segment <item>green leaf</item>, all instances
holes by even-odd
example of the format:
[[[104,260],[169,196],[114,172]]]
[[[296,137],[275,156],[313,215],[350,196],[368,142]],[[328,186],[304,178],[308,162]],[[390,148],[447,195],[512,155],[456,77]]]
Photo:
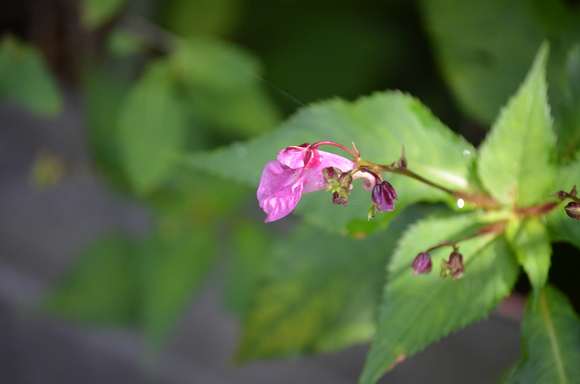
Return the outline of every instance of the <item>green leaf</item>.
[[[234,235],[232,251],[233,257],[229,267],[228,278],[226,282],[225,301],[229,308],[242,318],[246,318],[251,308],[253,296],[261,283],[265,268],[269,265],[274,241],[273,234],[269,231],[265,230],[263,222],[258,225],[252,222],[242,221],[236,228]]]
[[[122,10],[128,0],[83,0],[80,5],[81,21],[88,29],[96,29],[108,21],[114,16]]]
[[[559,241],[568,242],[580,248],[580,222],[572,219],[566,215],[564,208],[568,201],[562,203],[546,217],[547,227],[552,241]],[[565,165],[559,167],[556,176],[553,193],[555,193],[561,190],[569,193],[575,184],[580,189],[580,153],[577,153],[575,160]]]
[[[106,42],[107,50],[113,55],[122,58],[137,54],[138,53],[143,50],[144,46],[143,42],[138,39],[139,38],[133,35],[127,31],[120,29],[114,29],[109,34]]]
[[[136,322],[138,313],[137,300],[137,282],[135,270],[136,263],[134,246],[124,238],[116,236],[110,236],[101,239],[88,247],[79,258],[74,267],[45,299],[42,307],[47,311],[78,320],[96,323],[114,325],[130,325]]]
[[[563,93],[562,102],[559,106],[559,112],[560,118],[556,120],[555,124],[558,140],[559,157],[565,160],[572,156],[576,150],[580,147],[580,44],[576,44],[568,53],[564,75],[560,84]]]
[[[257,187],[262,170],[267,162],[275,159],[277,152],[291,145],[299,145],[305,142],[332,141],[348,146],[353,140],[366,160],[378,163],[390,164],[399,159],[404,145],[410,169],[449,188],[467,191],[474,189],[470,182],[473,176],[470,172],[475,150],[466,140],[456,135],[433,116],[429,110],[417,100],[399,92],[385,92],[362,98],[354,102],[339,100],[326,101],[301,110],[276,131],[245,143],[237,144],[208,153],[192,154],[187,162],[194,167]],[[376,222],[367,223],[367,212],[371,202],[369,193],[356,185],[347,207],[331,205],[331,195],[323,191],[303,195],[297,209],[308,221],[332,231],[344,231],[349,225],[364,233],[385,226],[402,208],[420,200],[427,201],[449,201],[446,194],[413,180],[399,176],[385,175],[397,190],[399,198],[395,212],[383,215],[377,215]],[[335,152],[331,146],[321,149]],[[344,152],[336,152],[347,157]]]
[[[185,134],[186,122],[184,107],[172,88],[174,79],[165,60],[149,63],[144,74],[130,91],[121,108],[118,123],[119,144],[124,167],[135,190],[138,194],[147,195],[169,177],[177,164],[175,157],[182,147]]]
[[[391,224],[388,232],[371,236],[363,240],[329,234],[310,226],[302,225],[289,237],[280,238],[274,246],[273,253],[245,322],[237,358],[243,361],[269,357],[289,356],[298,354],[330,351],[368,340],[375,332],[376,308],[380,299],[381,288],[384,283],[384,266],[388,259],[395,243],[404,228],[418,216],[418,211],[407,210],[405,215]]]
[[[505,205],[511,206],[515,204],[520,207],[528,207],[545,199],[552,187],[556,170],[551,162],[554,149],[554,139],[552,131],[552,125],[546,93],[545,67],[548,56],[548,47],[545,43],[540,49],[529,73],[521,87],[504,109],[480,149],[479,172],[482,182],[492,195]]]
[[[548,383],[569,384],[577,382],[580,374],[580,319],[573,309],[568,299],[554,287],[546,286],[537,303],[530,297],[522,323],[523,356],[520,363],[512,373],[506,383],[513,384],[533,384]]]
[[[129,189],[127,176],[124,170],[119,147],[117,118],[122,102],[126,96],[129,85],[125,84],[121,80],[94,67],[88,67],[84,74],[83,83],[84,96],[87,102],[85,111],[86,125],[86,131],[88,138],[88,144],[91,151],[92,159],[98,169],[113,186],[125,190]]]
[[[200,38],[186,40],[177,47],[171,58],[172,63],[186,81],[193,83],[197,86],[218,89],[228,92],[245,87],[255,82],[256,76],[261,70],[260,65],[257,59],[244,50],[236,46],[217,39]]]
[[[511,290],[517,278],[518,267],[503,236],[492,234],[482,235],[459,244],[460,252],[464,255],[465,277],[455,282],[451,279],[441,280],[437,270],[428,275],[414,276],[410,266],[416,255],[444,241],[455,241],[473,233],[482,226],[483,216],[470,214],[444,218],[427,219],[412,227],[404,236],[390,263],[377,333],[360,380],[361,384],[375,383],[382,375],[399,361],[413,354],[442,337],[488,315]],[[447,247],[431,252],[435,266],[439,265],[442,259],[447,259],[452,250]]]
[[[0,97],[5,98],[20,104],[38,114],[52,116],[60,111],[62,104],[62,98],[56,82],[39,52],[34,48],[11,37],[5,37],[0,46]]]
[[[190,101],[190,113],[197,119],[212,129],[218,129],[222,134],[231,135],[238,139],[252,136],[274,128],[281,118],[273,102],[269,99],[259,76],[260,66],[256,59],[245,51],[235,46],[218,40],[206,39],[191,39],[180,45],[171,58],[171,62],[176,72],[180,74],[182,80],[181,85]]]
[[[508,227],[506,234],[519,263],[523,267],[527,274],[533,288],[533,299],[537,300],[547,280],[551,261],[552,250],[547,230],[544,224],[538,219],[526,219],[522,221],[513,221]]]
[[[580,13],[579,8],[560,0],[547,1],[525,0],[487,1],[470,3],[460,0],[421,0],[422,7],[428,29],[434,45],[440,67],[458,102],[468,114],[486,124],[493,122],[501,106],[513,92],[520,80],[524,77],[529,64],[542,41],[549,39],[553,49],[549,72],[550,84],[561,81],[564,70],[564,61],[568,49],[580,39]],[[560,91],[557,87],[551,87],[550,94],[553,106],[557,105],[556,100]]]
[[[170,31],[180,36],[222,36],[234,30],[238,25],[238,19],[242,16],[240,11],[244,8],[244,4],[236,0],[174,0],[163,5],[165,24]],[[244,19],[246,23],[249,21]]]
[[[209,231],[193,231],[190,226],[174,221],[166,224],[159,233],[144,244],[140,254],[141,260],[141,291],[143,299],[142,325],[145,333],[152,347],[157,350],[167,338],[169,332],[177,319],[193,296],[206,274],[213,256],[212,247],[212,238]]]

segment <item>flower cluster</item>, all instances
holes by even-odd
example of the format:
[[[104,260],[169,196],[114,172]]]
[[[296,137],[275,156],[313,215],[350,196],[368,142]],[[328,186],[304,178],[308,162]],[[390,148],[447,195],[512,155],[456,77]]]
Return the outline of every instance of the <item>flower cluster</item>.
[[[367,166],[358,165],[363,162],[354,145],[351,151],[338,144],[330,142],[323,142],[289,147],[278,153],[277,160],[267,163],[263,171],[257,195],[260,206],[267,214],[266,223],[283,218],[297,206],[302,194],[325,189],[333,194],[332,203],[346,206],[349,198],[353,180],[359,178],[366,179],[362,186],[368,189],[372,189],[372,210],[389,212],[394,210],[394,200],[398,198],[393,186]],[[355,158],[355,162],[341,156],[317,149],[322,144],[334,145],[346,150]]]

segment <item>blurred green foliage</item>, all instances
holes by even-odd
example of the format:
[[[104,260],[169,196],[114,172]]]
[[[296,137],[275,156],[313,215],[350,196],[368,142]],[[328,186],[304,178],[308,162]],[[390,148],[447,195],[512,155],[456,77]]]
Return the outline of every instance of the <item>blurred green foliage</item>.
[[[527,221],[505,207],[524,209],[545,201],[545,194],[580,183],[580,8],[574,2],[421,0],[308,2],[304,1],[169,0],[165,1],[83,0],[78,17],[90,47],[78,57],[79,85],[85,102],[87,136],[95,167],[113,191],[143,204],[156,218],[151,232],[132,240],[121,234],[109,234],[89,245],[70,272],[43,301],[43,309],[80,321],[141,328],[153,349],[159,350],[217,260],[226,259],[229,265],[224,302],[243,324],[239,360],[336,350],[377,336],[360,382],[373,383],[402,356],[411,354],[452,331],[487,315],[513,287],[521,264],[535,289],[524,322],[524,341],[539,340],[540,351],[530,352],[512,380],[535,372],[530,362],[550,354],[550,333],[542,322],[554,304],[554,319],[563,323],[563,335],[576,333],[574,315],[554,287],[544,287],[550,263],[549,241],[567,241],[579,248],[580,226],[556,209],[543,220]],[[429,246],[494,221],[488,216],[470,212],[477,206],[458,206],[456,199],[398,175],[389,178],[400,196],[396,211],[367,222],[368,192],[356,187],[347,208],[331,206],[328,193],[306,194],[296,210],[308,224],[263,226],[254,195],[262,167],[286,146],[329,139],[347,145],[354,140],[367,160],[389,165],[398,160],[404,145],[409,165],[419,174],[465,194],[488,194],[502,204],[496,217],[513,222],[508,237],[489,234],[465,245],[469,277],[456,284],[432,276],[413,277],[409,265],[414,256]],[[41,114],[54,115],[62,107],[61,95],[47,66],[33,45],[7,36],[0,46],[0,96]],[[416,202],[445,202],[447,214],[435,213]],[[494,120],[492,131],[479,151],[459,133],[477,143]],[[578,353],[579,345],[571,341],[556,356]],[[547,41],[531,67],[534,56],[542,42]],[[282,119],[300,109],[283,124]]]
[[[50,116],[54,115],[61,109],[62,99],[56,81],[51,75],[39,52],[33,47],[10,36],[5,36],[0,43],[0,97],[8,99],[25,107],[38,114]]]

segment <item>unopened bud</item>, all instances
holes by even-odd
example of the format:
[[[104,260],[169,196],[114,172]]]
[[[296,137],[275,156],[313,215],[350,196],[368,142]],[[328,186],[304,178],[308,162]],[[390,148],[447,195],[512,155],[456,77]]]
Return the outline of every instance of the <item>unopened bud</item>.
[[[572,218],[578,220],[580,220],[580,205],[576,202],[570,202],[565,208],[567,215]]]
[[[378,211],[390,212],[394,210],[394,200],[398,198],[394,188],[389,182],[383,180],[383,182],[374,186],[372,192],[372,200],[376,207]]]
[[[432,264],[431,257],[429,253],[419,253],[414,260],[411,265],[414,270],[414,275],[423,274],[428,274],[432,269]]]
[[[442,263],[441,278],[445,278],[451,275],[455,281],[465,276],[465,268],[463,262],[463,255],[458,252],[454,251],[450,254],[449,261],[443,261]]]

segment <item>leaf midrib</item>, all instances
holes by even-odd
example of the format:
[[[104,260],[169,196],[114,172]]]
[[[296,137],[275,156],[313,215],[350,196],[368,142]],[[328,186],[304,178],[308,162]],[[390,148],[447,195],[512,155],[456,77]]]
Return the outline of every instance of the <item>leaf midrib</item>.
[[[518,171],[517,182],[517,202],[520,206],[522,197],[521,195],[523,182],[527,178],[525,174],[524,169],[525,162],[528,152],[526,149],[530,140],[530,135],[525,134],[523,138],[522,143],[520,147],[521,150],[519,154],[519,161],[517,164]],[[531,99],[529,103],[527,103],[525,110],[525,116],[526,132],[528,133],[533,130],[531,124],[532,120],[531,115],[533,106],[537,100],[537,92],[538,88],[543,88],[542,81],[538,82],[535,82],[531,95]]]
[[[542,292],[540,299],[540,308],[548,334],[550,345],[552,349],[555,362],[556,368],[561,384],[568,384],[563,364],[563,361],[558,341],[556,336],[554,327],[551,315],[548,306],[547,300],[545,296],[545,292]]]

